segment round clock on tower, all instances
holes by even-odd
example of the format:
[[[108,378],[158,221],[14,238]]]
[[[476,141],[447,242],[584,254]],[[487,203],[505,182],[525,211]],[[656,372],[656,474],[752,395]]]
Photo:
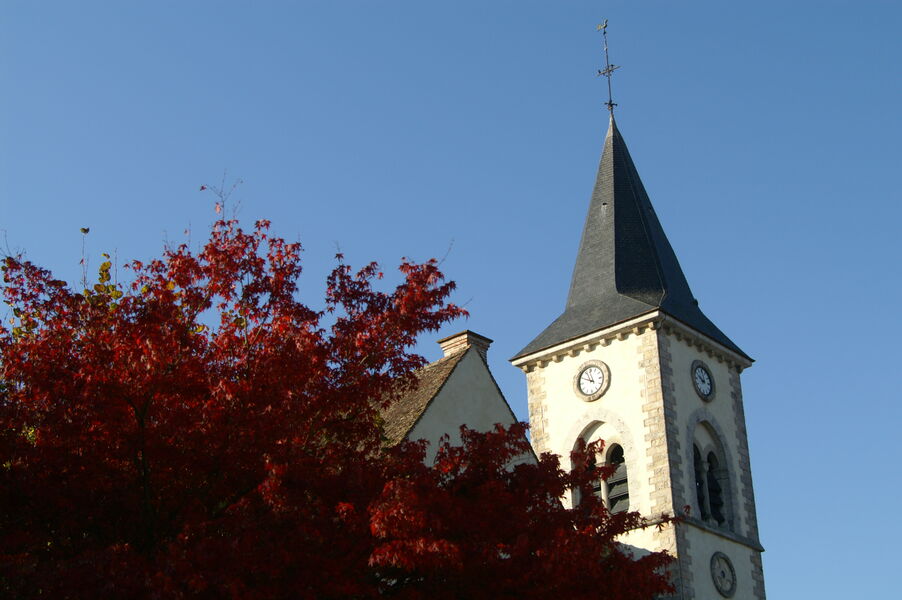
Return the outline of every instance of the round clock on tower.
[[[647,195],[612,115],[577,255],[565,310],[511,360],[527,375],[532,442],[537,452],[554,452],[564,465],[579,441],[605,440],[605,454],[598,459],[614,467],[614,475],[597,490],[611,511],[631,510],[651,519],[663,516],[685,516],[675,524],[629,532],[621,541],[638,549],[667,550],[677,558],[672,574],[677,599],[708,599],[720,598],[764,599],[765,592],[740,379],[741,373],[753,360],[702,313]]]
[[[590,397],[600,390],[605,378],[600,368],[596,366],[591,366],[582,370],[578,378],[579,382],[579,389],[585,396]]]

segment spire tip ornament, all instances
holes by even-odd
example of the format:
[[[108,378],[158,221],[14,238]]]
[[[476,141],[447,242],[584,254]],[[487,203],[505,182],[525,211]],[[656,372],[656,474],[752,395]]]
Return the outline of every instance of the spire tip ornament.
[[[618,105],[612,101],[612,83],[611,81],[614,70],[621,68],[616,65],[612,65],[609,60],[607,37],[607,30],[608,22],[606,18],[602,24],[597,25],[596,30],[602,32],[604,44],[605,64],[605,68],[597,71],[597,75],[606,77],[608,90],[608,101],[604,104],[608,107],[609,113],[613,116],[614,107]]]

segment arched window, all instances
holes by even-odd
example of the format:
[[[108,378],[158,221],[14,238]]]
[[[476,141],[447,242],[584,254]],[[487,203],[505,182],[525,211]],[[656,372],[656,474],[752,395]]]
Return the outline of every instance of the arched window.
[[[602,489],[603,485],[603,481],[600,476],[600,474],[596,472],[598,469],[597,457],[593,454],[590,458],[588,468],[590,472],[594,474],[592,481],[591,488],[593,495],[603,499],[603,494]]]
[[[726,522],[724,488],[719,481],[726,476],[725,470],[720,468],[718,459],[714,453],[710,452],[708,455],[707,466],[707,484],[711,517],[716,522],[718,526],[724,526]]]
[[[708,502],[707,483],[705,472],[705,466],[702,460],[700,451],[696,445],[693,445],[693,458],[695,479],[696,497],[701,517],[704,521],[710,519],[710,510]]]
[[[614,443],[608,450],[607,457],[601,464],[616,467],[614,472],[605,482],[599,471],[599,457],[590,456],[588,467],[591,472],[596,472],[592,482],[591,492],[602,501],[611,513],[623,512],[629,510],[629,495],[627,470],[625,462],[624,452],[621,446]]]
[[[615,444],[610,447],[606,463],[616,467],[615,472],[608,479],[605,483],[606,491],[606,504],[611,513],[617,513],[629,510],[629,500],[628,477],[623,448],[619,445]]]
[[[693,445],[693,466],[695,478],[695,493],[701,520],[715,527],[731,530],[733,525],[729,475],[718,438],[705,427],[703,432],[696,430],[696,441]],[[704,450],[700,450],[698,443],[701,443]]]

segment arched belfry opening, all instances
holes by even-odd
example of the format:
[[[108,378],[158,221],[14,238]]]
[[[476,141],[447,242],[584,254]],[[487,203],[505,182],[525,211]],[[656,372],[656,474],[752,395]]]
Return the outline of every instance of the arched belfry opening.
[[[624,451],[622,445],[614,443],[603,451],[590,457],[588,467],[590,471],[594,475],[591,485],[592,494],[601,500],[611,513],[616,513],[628,511],[630,506],[629,501],[629,486],[627,469]],[[614,467],[614,472],[606,480],[602,475],[602,467]],[[610,473],[610,468],[604,470]]]
[[[629,489],[627,468],[623,448],[618,444],[613,444],[608,451],[607,456],[606,464],[615,467],[615,471],[608,479],[605,483],[606,489],[606,504],[611,513],[615,513],[624,512],[629,510]]]
[[[699,515],[704,520],[708,520],[710,513],[706,481],[705,470],[700,450],[697,445],[693,444],[693,451],[694,480],[695,492],[695,497],[699,511]]]
[[[708,422],[700,422],[696,428],[693,443],[693,462],[695,497],[699,517],[708,524],[721,529],[733,530],[734,526],[730,479],[730,475],[725,458],[722,441]]]

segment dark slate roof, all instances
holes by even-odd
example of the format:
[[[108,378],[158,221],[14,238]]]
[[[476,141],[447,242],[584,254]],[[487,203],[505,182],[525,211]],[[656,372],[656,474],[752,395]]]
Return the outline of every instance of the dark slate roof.
[[[581,240],[565,310],[557,319],[516,355],[515,359],[624,321],[656,309],[660,309],[705,335],[743,356],[748,357],[701,312],[670,244],[660,224],[621,135],[612,116]]]
[[[383,431],[388,445],[395,445],[405,438],[443,386],[467,351],[469,347],[464,347],[458,352],[427,365],[416,372],[417,380],[416,386],[408,391],[382,411]]]

